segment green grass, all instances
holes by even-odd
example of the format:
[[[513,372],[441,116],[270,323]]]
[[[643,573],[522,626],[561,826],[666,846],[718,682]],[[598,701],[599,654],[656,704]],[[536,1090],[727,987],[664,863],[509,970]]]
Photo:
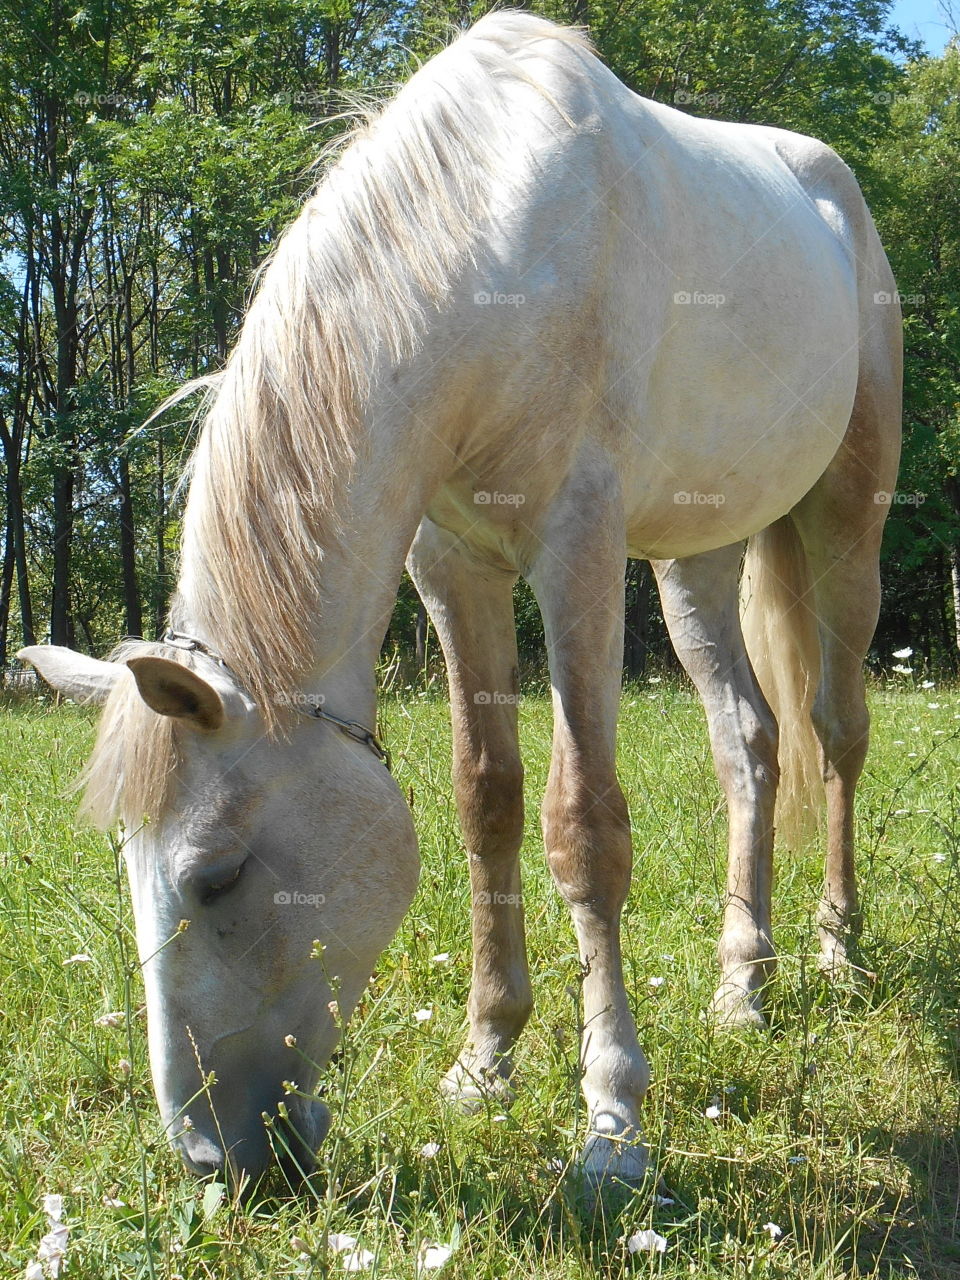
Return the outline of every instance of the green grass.
[[[511,1112],[460,1118],[442,1105],[435,1086],[459,1047],[469,975],[468,885],[449,778],[449,731],[445,704],[428,695],[387,702],[383,711],[398,780],[412,798],[424,862],[420,891],[348,1032],[345,1053],[324,1079],[336,1119],[311,1188],[293,1196],[277,1174],[258,1203],[240,1209],[187,1177],[162,1141],[150,1086],[127,899],[108,842],[74,826],[67,788],[91,740],[93,719],[72,707],[12,706],[0,719],[0,993],[3,1069],[0,1081],[0,1275],[21,1276],[45,1230],[42,1195],[62,1192],[70,1233],[67,1278],[327,1277],[344,1274],[343,1259],[325,1250],[326,1232],[347,1232],[376,1256],[369,1277],[413,1278],[422,1241],[457,1243],[440,1277],[492,1280],[637,1275],[724,1277],[960,1277],[958,1128],[960,805],[957,788],[960,697],[953,691],[875,690],[875,734],[860,800],[860,874],[864,912],[863,961],[877,979],[857,989],[832,990],[816,975],[813,918],[821,872],[819,858],[779,859],[775,911],[780,968],[769,998],[771,1034],[717,1034],[699,1017],[714,986],[726,827],[697,700],[665,682],[625,693],[621,725],[621,776],[631,808],[637,865],[624,928],[627,981],[654,1078],[646,1106],[646,1132],[673,1205],[639,1194],[615,1216],[581,1211],[563,1174],[582,1137],[577,1063],[578,967],[570,924],[543,865],[536,808],[548,765],[550,712],[543,699],[529,699],[520,712],[528,785],[528,826],[523,852],[526,910],[537,1007],[516,1059],[519,1096]],[[628,1256],[622,1237],[650,1225],[669,1241],[666,1255]],[[97,1017],[129,1006],[128,1026],[100,1028]],[[776,1244],[762,1227],[770,1221],[784,1230]],[[412,1014],[427,1005],[434,1017],[421,1025]],[[721,1119],[703,1115],[719,1098]],[[91,960],[64,966],[78,952]]]

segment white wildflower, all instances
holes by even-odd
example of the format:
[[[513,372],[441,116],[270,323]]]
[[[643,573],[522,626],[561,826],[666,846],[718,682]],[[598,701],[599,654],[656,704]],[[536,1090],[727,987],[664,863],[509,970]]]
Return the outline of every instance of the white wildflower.
[[[366,1249],[359,1249],[344,1254],[342,1261],[344,1270],[348,1272],[356,1272],[369,1269],[374,1261],[374,1254]]]
[[[654,1202],[657,1207],[664,1208],[672,1206],[675,1204],[674,1198],[667,1196],[655,1195]]]
[[[123,1026],[125,1022],[125,1014],[121,1011],[116,1011],[102,1015],[95,1020],[95,1025],[105,1028],[115,1029]]]
[[[433,1015],[433,1010],[424,1008],[416,1011],[413,1016],[418,1023],[423,1023],[430,1020]]]
[[[712,1103],[706,1107],[704,1114],[707,1119],[715,1120],[720,1118],[721,1114],[721,1107],[715,1103]]]
[[[943,853],[937,853],[932,856],[935,863],[942,864],[947,862],[947,855]]]
[[[420,1155],[426,1159],[432,1159],[437,1156],[441,1148],[439,1143],[433,1142],[424,1144],[421,1150]]]
[[[665,978],[661,976],[652,976],[648,979],[648,983],[651,988],[657,989],[664,985],[665,981]]]
[[[449,965],[451,958],[450,953],[439,953],[431,957],[431,963],[435,965]]]
[[[626,1241],[628,1251],[634,1254],[644,1252],[665,1254],[668,1247],[667,1239],[651,1229],[646,1229],[630,1235]]]
[[[911,674],[914,668],[900,664],[895,664],[892,668],[893,671],[900,674]]]
[[[772,1222],[768,1222],[763,1225],[762,1229],[767,1232],[772,1241],[779,1240],[783,1234],[783,1229],[777,1224]]]
[[[39,1261],[46,1264],[46,1268],[49,1275],[55,1278],[59,1276],[65,1258],[69,1229],[65,1224],[58,1222],[53,1222],[49,1232],[41,1239],[37,1255]]]
[[[424,1242],[421,1246],[417,1261],[417,1274],[431,1270],[437,1270],[444,1266],[454,1252],[452,1245],[437,1243]]]
[[[343,1252],[355,1250],[357,1245],[357,1239],[349,1234],[335,1233],[330,1233],[327,1238],[328,1247],[334,1252]]]
[[[913,655],[913,651],[911,647],[905,647],[899,650],[894,651],[892,656],[897,659],[908,659]]]
[[[92,961],[92,957],[90,955],[83,953],[79,953],[69,957],[63,961],[63,966],[69,966],[77,964],[87,963]]]
[[[62,1221],[63,1213],[63,1197],[59,1194],[53,1194],[47,1193],[43,1199],[43,1210],[52,1223],[58,1223]]]

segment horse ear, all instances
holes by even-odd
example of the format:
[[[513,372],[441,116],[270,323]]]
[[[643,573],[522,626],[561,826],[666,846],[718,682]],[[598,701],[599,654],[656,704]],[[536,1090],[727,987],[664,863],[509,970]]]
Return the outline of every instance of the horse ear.
[[[141,697],[158,714],[183,720],[202,730],[214,731],[223,724],[225,717],[224,703],[219,693],[198,674],[176,662],[161,657],[145,656],[128,659],[127,665],[134,675]]]
[[[24,647],[17,654],[18,659],[32,664],[43,679],[54,689],[77,702],[96,704],[104,704],[124,669],[122,664],[98,660],[65,647],[44,645]]]

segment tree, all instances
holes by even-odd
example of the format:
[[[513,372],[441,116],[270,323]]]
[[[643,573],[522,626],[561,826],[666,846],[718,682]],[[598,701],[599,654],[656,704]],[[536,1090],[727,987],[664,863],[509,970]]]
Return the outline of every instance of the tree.
[[[887,589],[881,633],[891,646],[913,637],[930,662],[951,661],[956,668],[960,636],[960,190],[955,177],[960,169],[960,50],[953,44],[942,57],[911,64],[893,104],[892,132],[876,152],[875,166],[885,186],[876,216],[897,276],[905,314],[905,429],[903,463],[886,546]]]

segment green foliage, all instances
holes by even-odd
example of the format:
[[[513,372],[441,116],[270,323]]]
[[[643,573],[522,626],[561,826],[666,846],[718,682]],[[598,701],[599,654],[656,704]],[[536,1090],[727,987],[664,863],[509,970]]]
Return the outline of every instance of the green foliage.
[[[879,228],[887,244],[903,301],[905,353],[904,450],[898,489],[906,501],[893,507],[886,541],[887,593],[886,627],[899,616],[901,637],[927,633],[927,652],[952,644],[955,637],[913,625],[915,620],[943,615],[943,567],[960,542],[960,394],[960,203],[955,176],[960,159],[960,51],[951,45],[942,58],[908,66],[892,107],[892,132],[876,150],[874,164],[883,181],[883,198],[875,209]]]

